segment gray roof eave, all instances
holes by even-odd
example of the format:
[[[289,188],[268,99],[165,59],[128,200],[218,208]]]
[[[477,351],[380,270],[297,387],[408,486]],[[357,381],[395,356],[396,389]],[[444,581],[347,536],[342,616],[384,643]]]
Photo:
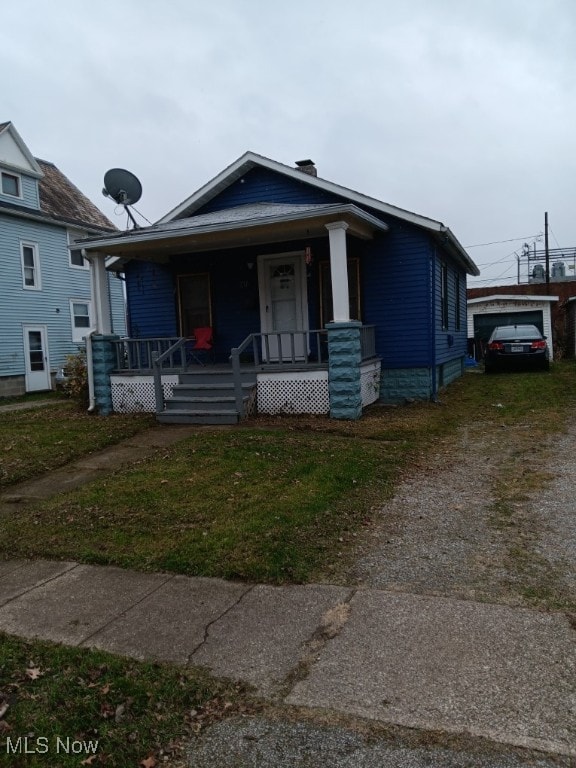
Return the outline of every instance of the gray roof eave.
[[[107,247],[158,241],[176,238],[185,238],[191,235],[202,235],[244,229],[252,227],[260,227],[330,216],[336,218],[340,215],[351,215],[372,227],[376,230],[385,231],[389,230],[389,226],[376,217],[352,204],[330,205],[309,210],[267,217],[255,217],[244,220],[197,226],[170,228],[164,224],[161,229],[147,228],[140,230],[130,230],[129,234],[99,238],[90,238],[77,241],[76,248],[79,244],[88,251],[95,250],[103,250]]]
[[[4,204],[0,204],[0,214],[18,217],[51,225],[56,225],[61,227],[76,228],[94,232],[99,234],[94,236],[101,237],[103,233],[108,232],[112,235],[112,230],[106,230],[103,228],[74,219],[68,219],[51,216],[35,209],[26,210],[22,207],[11,206]]]
[[[486,296],[471,298],[467,299],[467,305],[485,303],[496,301],[517,301],[540,302],[552,302],[560,300],[558,296],[531,294],[496,294]]]
[[[480,276],[480,270],[468,255],[464,248],[448,227],[442,225],[442,229],[440,231],[440,240],[444,246],[447,246],[454,258],[462,264],[468,274],[475,276]]]

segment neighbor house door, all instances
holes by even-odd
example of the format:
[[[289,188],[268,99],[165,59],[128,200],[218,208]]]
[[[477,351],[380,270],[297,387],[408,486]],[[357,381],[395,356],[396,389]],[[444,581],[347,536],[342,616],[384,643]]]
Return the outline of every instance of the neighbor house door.
[[[51,381],[48,357],[47,334],[46,326],[40,325],[25,325],[23,328],[24,338],[26,392],[49,390],[51,388]]]
[[[262,351],[263,359],[289,361],[293,354],[296,359],[300,360],[304,359],[308,342],[306,333],[298,333],[292,337],[290,333],[276,333],[284,331],[295,331],[302,332],[308,330],[306,276],[303,253],[290,253],[286,254],[260,257],[259,264],[260,308],[262,333],[274,333],[268,339],[268,346],[263,339]]]

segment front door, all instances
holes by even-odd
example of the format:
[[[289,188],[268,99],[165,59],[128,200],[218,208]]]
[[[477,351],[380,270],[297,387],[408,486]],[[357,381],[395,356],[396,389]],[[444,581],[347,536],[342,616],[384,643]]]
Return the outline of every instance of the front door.
[[[308,329],[307,312],[306,274],[303,253],[290,253],[281,255],[261,256],[259,260],[259,268],[261,331],[265,334],[271,334],[263,339],[262,350],[263,359],[289,362],[293,358],[300,361],[305,358],[307,343],[307,334],[303,332]],[[299,332],[295,334],[280,333],[284,331]]]
[[[24,335],[26,392],[38,391],[42,391],[51,389],[51,382],[48,358],[47,337],[47,333],[46,326],[37,326],[27,325],[23,327]]]

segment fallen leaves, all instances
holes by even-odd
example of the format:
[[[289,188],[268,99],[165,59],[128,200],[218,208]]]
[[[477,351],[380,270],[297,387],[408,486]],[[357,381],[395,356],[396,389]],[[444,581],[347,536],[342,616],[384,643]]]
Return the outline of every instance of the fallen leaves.
[[[46,673],[43,671],[32,662],[31,661],[29,667],[25,671],[25,676],[31,680],[36,680],[43,676]]]

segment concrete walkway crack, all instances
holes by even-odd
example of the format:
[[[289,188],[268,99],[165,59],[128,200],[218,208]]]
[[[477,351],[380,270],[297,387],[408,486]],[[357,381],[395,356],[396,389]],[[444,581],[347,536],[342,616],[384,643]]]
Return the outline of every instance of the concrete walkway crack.
[[[350,604],[358,590],[352,587],[345,598],[324,613],[318,626],[307,641],[303,645],[303,652],[298,663],[285,678],[279,689],[279,697],[281,701],[288,697],[297,683],[307,677],[314,662],[318,660],[319,656],[329,641],[336,637],[340,633],[350,617]]]
[[[136,607],[141,604],[175,578],[175,575],[169,575],[166,579],[149,591],[139,599],[134,602],[127,608],[121,611],[104,624],[100,626],[93,632],[81,640],[78,644],[79,646],[83,646],[95,636],[103,632],[121,617],[127,614]]]
[[[80,567],[81,563],[73,563],[70,567],[54,575],[40,580],[36,582],[28,588],[24,589],[13,596],[0,603],[0,610],[23,597],[23,596],[31,593],[38,588],[55,581],[68,574]],[[25,564],[20,567],[10,572],[12,574],[25,567]]]
[[[245,590],[230,606],[205,626],[204,631],[204,636],[201,642],[189,653],[185,663],[186,666],[191,665],[192,657],[204,646],[208,639],[211,627],[223,618],[235,608],[254,590],[257,585],[252,585]]]

